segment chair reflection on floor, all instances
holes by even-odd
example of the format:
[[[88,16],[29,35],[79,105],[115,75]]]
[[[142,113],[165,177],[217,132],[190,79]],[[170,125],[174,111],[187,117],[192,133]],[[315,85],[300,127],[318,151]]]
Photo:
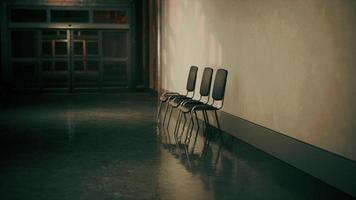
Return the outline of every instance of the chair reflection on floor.
[[[189,170],[193,172],[198,170],[200,165],[204,164],[205,166],[208,161],[210,166],[211,164],[215,170],[220,156],[220,154],[223,141],[221,137],[215,137],[217,136],[216,132],[220,130],[213,127],[209,127],[208,129],[201,129],[201,131],[195,131],[196,134],[194,136],[190,135],[184,135],[190,139],[184,140],[188,143],[178,143],[175,136],[171,133],[169,129],[165,128],[159,129],[161,137],[162,146],[170,152],[175,158],[179,159],[184,166]],[[213,146],[213,145],[215,150],[213,153]],[[191,144],[190,141],[194,141]],[[190,137],[195,137],[191,139]]]

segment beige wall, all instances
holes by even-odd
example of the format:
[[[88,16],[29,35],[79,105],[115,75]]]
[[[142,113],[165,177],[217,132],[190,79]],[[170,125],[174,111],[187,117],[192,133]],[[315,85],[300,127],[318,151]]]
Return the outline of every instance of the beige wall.
[[[193,0],[164,0],[163,5],[162,40],[161,54],[162,88],[184,92],[187,72],[190,65],[207,66],[224,66],[229,70],[229,74],[224,111],[282,133],[297,139],[356,161],[356,0]]]

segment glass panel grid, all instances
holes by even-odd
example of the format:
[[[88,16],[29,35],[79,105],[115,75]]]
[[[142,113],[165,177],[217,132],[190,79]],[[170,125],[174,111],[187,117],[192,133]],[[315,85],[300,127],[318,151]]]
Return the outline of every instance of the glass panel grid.
[[[123,11],[117,11],[119,10],[114,11],[100,10],[95,10],[97,11],[93,11],[93,22],[96,23],[100,23],[119,24],[128,24],[128,17],[127,12]]]
[[[34,22],[46,22],[46,10],[44,9],[12,9],[10,14],[11,22],[23,23]]]
[[[63,22],[82,23],[89,22],[89,11],[87,10],[51,10],[51,22]]]
[[[38,45],[38,41],[37,32],[35,31],[24,31],[20,30],[22,31],[12,31],[12,36],[11,34],[12,42],[12,56],[16,58],[30,58],[37,57]]]

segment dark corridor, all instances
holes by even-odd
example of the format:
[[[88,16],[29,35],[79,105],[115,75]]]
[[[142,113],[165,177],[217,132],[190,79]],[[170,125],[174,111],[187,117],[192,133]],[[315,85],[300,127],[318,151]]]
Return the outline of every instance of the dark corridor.
[[[219,56],[224,63],[229,57],[249,60],[235,51],[236,38],[223,42],[215,39],[236,34],[237,27],[210,29],[208,25],[224,25],[214,21],[230,15],[223,6],[235,5],[234,1],[206,1],[187,7],[192,1],[138,0],[0,0],[0,200],[42,200],[161,199],[176,200],[185,199],[199,200],[222,199],[354,199],[348,195],[321,180],[317,173],[310,175],[300,170],[305,166],[321,171],[320,164],[309,156],[309,149],[286,145],[295,143],[274,143],[276,133],[284,142],[285,136],[276,132],[268,136],[270,128],[248,122],[229,109],[249,106],[260,106],[251,101],[240,105],[236,97],[242,91],[260,95],[259,90],[251,90],[247,84],[239,84],[240,78],[255,81],[256,73],[237,78],[241,71],[236,71],[238,65],[228,65],[231,79],[227,86],[229,105],[219,112],[221,121],[233,129],[224,129],[230,133],[222,132],[211,126],[201,126],[199,130],[192,128],[191,136],[182,131],[173,132],[178,115],[173,111],[170,127],[162,127],[161,119],[156,117],[158,94],[164,90],[176,90],[184,84],[182,62],[194,62],[199,55],[212,57],[196,64],[203,68]],[[352,189],[353,174],[339,167],[341,162],[327,162],[335,165],[336,173],[327,173]],[[188,22],[195,22],[196,18],[204,32],[201,46],[193,44],[197,41]],[[278,152],[290,152],[284,157],[274,157],[258,149],[265,146],[275,147]],[[251,136],[260,139],[262,146],[245,139]],[[286,158],[297,160],[302,156],[301,165],[295,165]],[[274,93],[267,88],[264,92],[269,99]],[[265,2],[255,3],[268,12]],[[203,51],[190,52],[193,48],[186,48],[194,45]],[[259,48],[260,43],[255,43],[247,49]],[[246,71],[254,72],[254,68],[246,65]],[[278,36],[275,32],[283,29],[270,30],[263,28]],[[209,15],[205,15],[205,7],[209,7]],[[280,14],[277,8],[269,13]],[[272,82],[282,87],[284,82]],[[283,113],[269,112],[281,117]],[[280,2],[272,1],[269,7]],[[267,48],[274,49],[275,42]],[[294,91],[287,86],[284,91]],[[193,38],[194,43],[185,44]],[[308,150],[299,154],[300,149]],[[242,141],[250,142],[258,148]],[[272,56],[273,61],[280,59]],[[242,17],[236,17],[237,23]],[[304,121],[299,118],[294,122]],[[263,138],[274,138],[268,141]],[[240,20],[253,19],[247,17]],[[189,16],[190,11],[196,12]]]
[[[8,91],[65,91],[69,92],[82,91],[134,91],[148,88],[149,70],[147,54],[148,54],[147,1],[124,1],[83,1],[79,2],[43,1],[34,1],[30,4],[22,1],[5,1],[1,3],[1,74],[1,86]]]

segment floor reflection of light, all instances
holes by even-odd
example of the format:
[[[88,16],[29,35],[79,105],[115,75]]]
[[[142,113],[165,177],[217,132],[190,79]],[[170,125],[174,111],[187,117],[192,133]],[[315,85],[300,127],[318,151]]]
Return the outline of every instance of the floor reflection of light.
[[[74,128],[73,117],[73,113],[72,111],[68,111],[67,114],[67,122],[68,138],[68,142],[71,143],[73,139],[74,133]]]
[[[159,188],[162,195],[163,199],[183,199],[187,197],[190,199],[209,199],[206,197],[212,196],[210,191],[205,191],[203,182],[196,176],[192,174],[181,164],[179,160],[174,158],[167,150],[161,149],[161,165],[159,179],[160,186]]]

